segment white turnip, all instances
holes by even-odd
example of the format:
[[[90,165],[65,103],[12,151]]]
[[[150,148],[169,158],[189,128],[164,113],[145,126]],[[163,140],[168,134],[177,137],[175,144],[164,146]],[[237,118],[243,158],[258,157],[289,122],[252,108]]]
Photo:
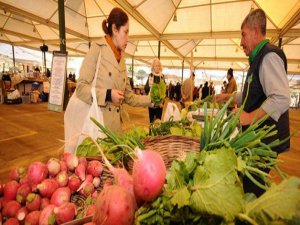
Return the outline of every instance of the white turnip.
[[[132,195],[123,187],[116,185],[112,185],[104,188],[101,192],[97,199],[96,204],[96,210],[92,221],[96,224],[107,225],[132,225],[134,221],[134,217],[136,204],[134,199]]]
[[[165,183],[166,169],[162,156],[158,152],[151,150],[145,150],[143,151],[137,148],[136,149],[136,153],[137,159],[134,160],[132,177],[133,177],[134,188],[134,192],[137,198],[146,201],[151,201],[155,199],[161,192],[164,184]]]

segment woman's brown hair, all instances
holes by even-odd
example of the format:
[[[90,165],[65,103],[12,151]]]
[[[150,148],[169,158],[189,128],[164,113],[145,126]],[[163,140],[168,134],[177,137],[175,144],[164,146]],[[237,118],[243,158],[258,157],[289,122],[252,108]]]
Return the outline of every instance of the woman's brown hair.
[[[126,13],[121,9],[117,7],[113,8],[109,15],[108,19],[103,20],[102,24],[102,28],[105,34],[112,36],[112,26],[114,23],[118,31],[122,25],[123,27],[128,21],[128,17]]]

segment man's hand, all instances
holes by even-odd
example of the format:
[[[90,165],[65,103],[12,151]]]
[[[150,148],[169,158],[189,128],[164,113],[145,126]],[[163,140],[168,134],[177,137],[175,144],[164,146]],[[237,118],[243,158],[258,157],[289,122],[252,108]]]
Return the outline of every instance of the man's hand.
[[[265,115],[267,114],[263,111],[263,110],[259,108],[259,109],[253,111],[249,113],[243,110],[240,115],[239,120],[240,120],[240,124],[244,126],[245,125],[249,125],[257,121]],[[232,112],[236,114],[239,110],[239,108],[235,108]]]
[[[112,89],[111,91],[111,95],[112,103],[116,106],[120,106],[122,102],[124,99],[124,92],[120,91],[116,89]]]

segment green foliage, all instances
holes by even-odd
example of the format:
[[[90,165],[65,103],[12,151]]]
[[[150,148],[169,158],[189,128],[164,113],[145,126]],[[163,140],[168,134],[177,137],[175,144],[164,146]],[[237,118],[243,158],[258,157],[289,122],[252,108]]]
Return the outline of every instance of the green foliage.
[[[163,79],[161,79],[159,83],[153,83],[151,88],[150,95],[152,104],[153,103],[157,106],[158,106],[163,103],[164,100],[166,96],[166,85]]]

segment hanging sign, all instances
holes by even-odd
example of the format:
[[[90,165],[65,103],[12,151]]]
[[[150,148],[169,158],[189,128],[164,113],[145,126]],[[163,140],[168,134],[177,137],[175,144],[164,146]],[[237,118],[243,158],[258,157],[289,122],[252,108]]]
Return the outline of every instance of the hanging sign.
[[[67,53],[63,53],[58,51],[53,51],[52,68],[51,73],[50,94],[49,92],[48,108],[49,110],[56,111],[60,112],[63,111],[64,96],[65,88],[66,77],[67,59]]]

